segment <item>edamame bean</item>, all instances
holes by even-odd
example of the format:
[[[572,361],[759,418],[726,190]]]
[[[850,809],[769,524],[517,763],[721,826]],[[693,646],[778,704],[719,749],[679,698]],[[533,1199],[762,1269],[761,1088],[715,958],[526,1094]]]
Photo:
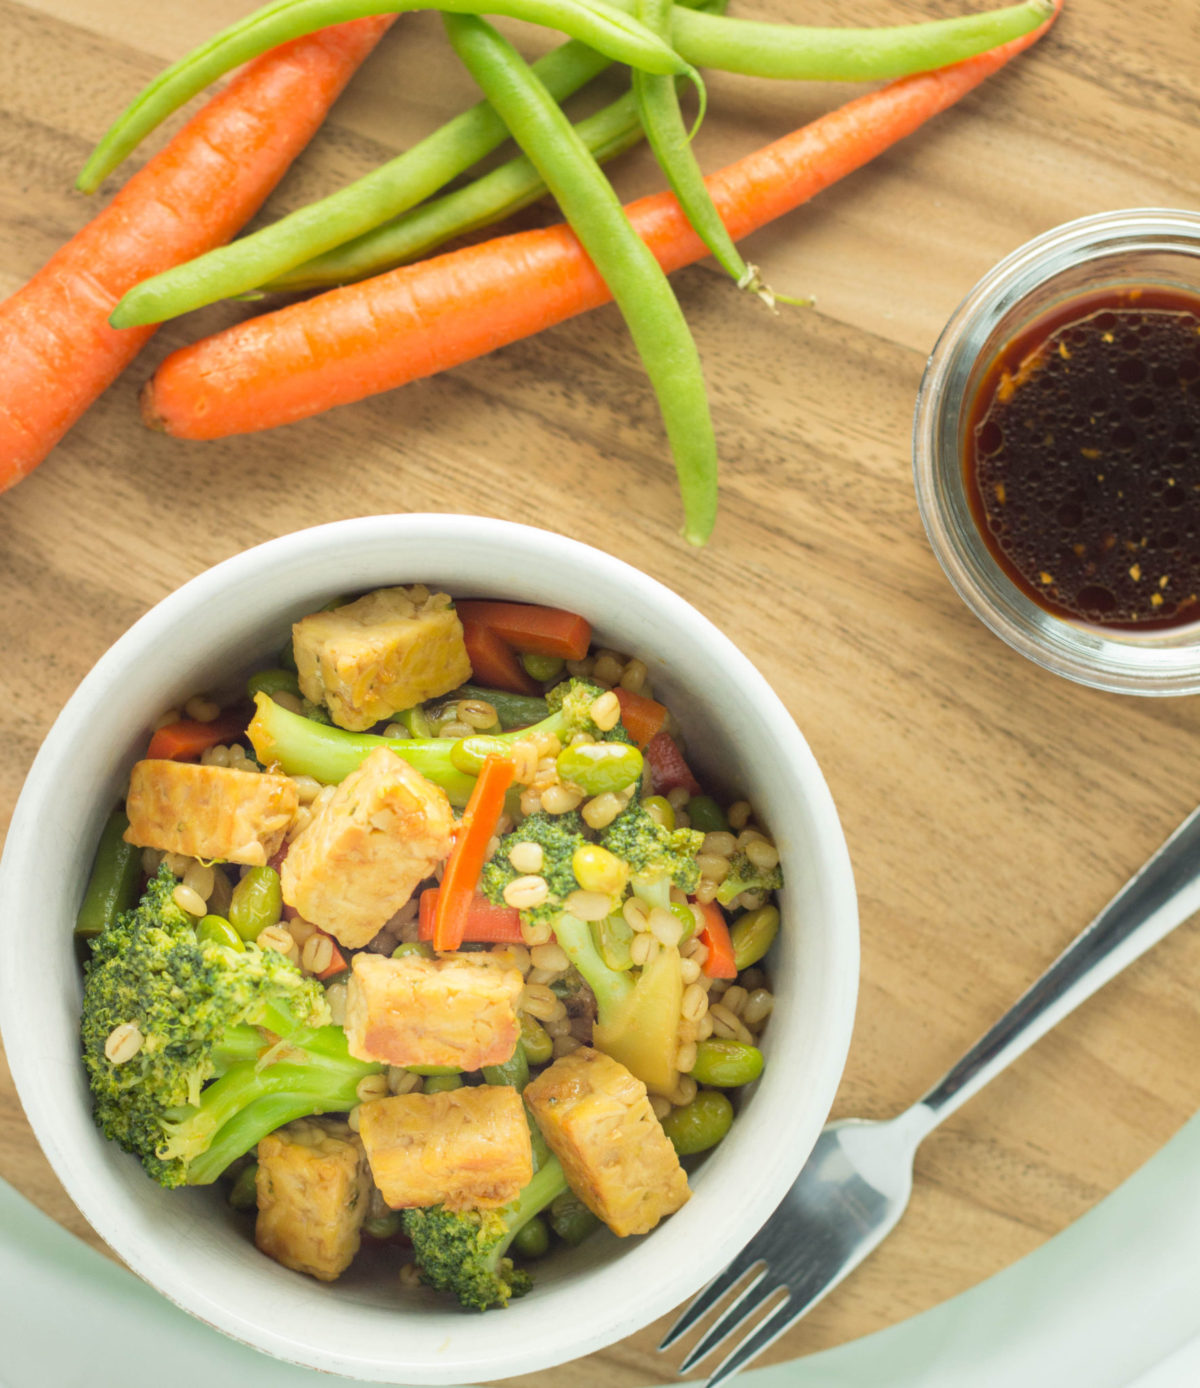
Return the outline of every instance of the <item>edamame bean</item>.
[[[628,867],[626,863],[601,845],[588,843],[576,848],[572,856],[572,871],[581,888],[615,897],[624,891],[628,878]]]
[[[733,1106],[726,1095],[717,1090],[699,1090],[690,1103],[672,1109],[662,1120],[663,1129],[679,1156],[691,1155],[710,1149],[724,1138],[733,1121]]]
[[[600,1220],[573,1192],[568,1190],[554,1200],[548,1208],[551,1227],[558,1236],[571,1246],[578,1246],[600,1226]]]
[[[233,1209],[246,1210],[257,1208],[256,1180],[258,1168],[257,1163],[248,1163],[237,1175],[228,1193],[228,1202]]]
[[[512,1241],[511,1248],[518,1257],[527,1260],[532,1260],[542,1257],[548,1251],[550,1244],[550,1233],[545,1223],[539,1216],[535,1216],[518,1230]]]
[[[705,795],[690,798],[685,807],[691,827],[705,833],[727,831],[729,827],[723,810],[713,798]]]
[[[423,1089],[426,1094],[453,1091],[463,1086],[461,1073],[430,1076],[424,1080]]]
[[[430,959],[435,958],[435,951],[431,943],[424,941],[410,941],[399,944],[393,951],[391,957],[396,959],[414,955]]]
[[[425,1078],[442,1078],[452,1076],[461,1076],[462,1071],[454,1067],[432,1066],[411,1066],[405,1067],[409,1073]]]
[[[777,934],[780,922],[780,913],[776,906],[768,904],[745,913],[734,922],[730,931],[736,969],[740,971],[759,961],[766,953]]]
[[[674,830],[676,823],[674,808],[664,796],[652,795],[644,798],[641,802],[644,809],[654,817],[660,825],[668,830]]]
[[[630,744],[615,742],[573,744],[564,749],[555,760],[560,779],[577,784],[585,794],[590,796],[622,790],[640,779],[643,768],[643,757],[638,748]]]
[[[383,1214],[367,1218],[363,1224],[363,1233],[376,1240],[387,1240],[398,1236],[402,1229],[402,1218],[399,1210],[390,1210]]]
[[[496,737],[488,735],[478,735],[459,739],[452,744],[449,758],[456,769],[470,775],[478,775],[487,757],[492,756],[504,758],[509,755],[510,745]]]
[[[691,1073],[698,1084],[717,1086],[723,1088],[737,1087],[751,1082],[761,1074],[763,1067],[763,1054],[755,1046],[731,1039],[711,1037],[697,1044],[697,1057]]]
[[[482,1066],[482,1076],[488,1085],[510,1086],[520,1092],[529,1081],[530,1075],[529,1062],[522,1044],[519,1039],[512,1055],[509,1060],[499,1064]]]
[[[565,669],[565,662],[562,657],[531,652],[525,652],[520,656],[521,663],[527,674],[537,681],[544,683],[556,678]]]
[[[520,1044],[526,1056],[527,1061],[532,1065],[542,1065],[550,1061],[553,1051],[553,1040],[537,1020],[521,1012],[520,1023]]]
[[[244,952],[245,942],[227,919],[215,914],[207,914],[197,924],[195,928],[197,940],[202,943],[207,942],[215,943]]]
[[[287,692],[300,699],[301,695],[297,672],[283,668],[260,670],[248,678],[246,688],[248,697],[253,699],[256,693],[261,692],[271,697],[280,692]]]
[[[262,931],[280,921],[283,905],[279,873],[269,866],[251,867],[234,887],[228,912],[229,923],[244,941],[254,941]]]

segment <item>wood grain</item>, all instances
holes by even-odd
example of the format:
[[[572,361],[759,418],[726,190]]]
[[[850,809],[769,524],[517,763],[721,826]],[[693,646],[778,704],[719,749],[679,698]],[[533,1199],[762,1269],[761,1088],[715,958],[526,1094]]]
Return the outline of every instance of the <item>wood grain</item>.
[[[605,548],[674,586],[739,643],[779,691],[815,750],[839,805],[856,870],[862,913],[862,991],[855,1037],[835,1113],[883,1117],[911,1101],[1011,1002],[1196,802],[1198,745],[1194,701],[1141,701],[1087,691],[1038,670],[994,639],[957,601],[926,546],[910,485],[909,425],[924,358],[951,309],[988,265],[1029,237],[1075,215],[1130,205],[1196,206],[1200,18],[1184,0],[1069,0],[1059,26],[1037,48],[890,154],[748,243],[774,285],[816,295],[816,308],[772,316],[737,298],[708,263],[681,273],[676,284],[705,356],[723,459],[721,520],[705,552],[682,546],[675,488],[653,404],[617,314],[609,307],[428,382],[264,436],[188,445],[146,433],[136,421],[136,388],[166,351],[246,311],[219,307],[167,328],[32,477],[0,500],[0,829],[47,727],[92,662],[143,610],[206,566],[267,537],[334,518],[395,510],[456,510],[535,522]],[[912,1207],[898,1231],[863,1268],[776,1347],[774,1360],[836,1345],[934,1305],[1014,1261],[1083,1213],[1153,1154],[1200,1104],[1200,932],[1190,924],[1129,970],[924,1144]],[[0,88],[0,295],[15,289],[90,213],[71,182],[93,140],[145,79],[248,6],[243,0],[147,5],[127,0],[0,0],[4,81]],[[274,215],[368,168],[474,98],[447,55],[435,16],[421,13],[398,23],[264,213]],[[711,168],[845,99],[845,89],[714,78],[698,155]],[[67,1227],[96,1243],[51,1174],[0,1072],[0,1173]],[[632,1388],[667,1376],[653,1352],[663,1324],[578,1364],[574,1379],[588,1388]],[[906,23],[961,11],[958,0],[810,0],[802,14],[809,23]],[[614,170],[624,195],[658,186],[650,159],[637,151]],[[801,8],[781,0],[744,0],[739,14],[799,19]],[[550,1388],[553,1374],[513,1381]]]

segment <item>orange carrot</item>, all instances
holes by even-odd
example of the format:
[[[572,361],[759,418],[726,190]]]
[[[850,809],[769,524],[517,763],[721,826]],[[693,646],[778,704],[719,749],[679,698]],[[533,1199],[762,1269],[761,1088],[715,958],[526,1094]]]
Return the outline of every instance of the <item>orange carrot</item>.
[[[528,675],[510,645],[490,626],[462,612],[462,604],[456,604],[463,630],[464,644],[475,681],[491,688],[522,694],[539,695],[542,687]]]
[[[327,980],[345,971],[350,966],[337,941],[325,931],[317,929],[313,932],[331,940],[332,949],[331,960],[324,970],[315,975],[322,981]]]
[[[505,794],[513,779],[514,768],[510,759],[486,757],[459,824],[452,848],[445,864],[434,917],[433,944],[438,951],[457,949],[464,939],[466,926],[481,871],[486,858],[487,846],[494,833],[504,807]]]
[[[306,36],[260,57],[200,111],[140,172],[24,286],[0,305],[0,492],[25,477],[141,349],[154,328],[112,329],[107,318],[118,300],[136,283],[227,241],[254,213],[319,126],[331,103],[395,17],[380,15]]]
[[[245,734],[249,718],[247,711],[222,714],[212,721],[180,720],[157,729],[152,736],[146,753],[147,759],[164,759],[180,761],[196,760],[207,749],[235,741]]]
[[[493,905],[482,893],[476,891],[469,903],[462,940],[475,943],[523,943],[523,937],[519,912],[513,908]],[[423,941],[433,941],[439,889],[429,888],[422,892],[419,909],[418,938]]]
[[[621,709],[621,721],[626,731],[638,746],[644,749],[659,732],[663,730],[667,714],[666,706],[643,695],[616,686],[613,691],[616,695]]]
[[[590,624],[581,616],[564,610],[534,604],[478,600],[459,600],[455,607],[462,620],[472,619],[488,627],[517,651],[558,657],[579,661],[586,656],[591,640]]]
[[[723,979],[731,979],[738,976],[730,931],[722,910],[715,902],[697,903],[705,919],[705,923],[698,936],[708,948],[708,954],[702,967],[705,976]]]
[[[465,362],[610,300],[606,284],[568,227],[561,225],[498,238],[342,288],[249,320],[171,354],[143,391],[142,408],[146,424],[177,436],[203,440],[261,430],[309,416]],[[906,78],[857,99],[704,180],[730,233],[738,239],[797,206],[861,166],[950,106],[1041,36],[1054,18],[1028,34],[950,67]],[[667,272],[692,263],[708,252],[672,195],[663,193],[638,200],[626,209],[634,226]]]

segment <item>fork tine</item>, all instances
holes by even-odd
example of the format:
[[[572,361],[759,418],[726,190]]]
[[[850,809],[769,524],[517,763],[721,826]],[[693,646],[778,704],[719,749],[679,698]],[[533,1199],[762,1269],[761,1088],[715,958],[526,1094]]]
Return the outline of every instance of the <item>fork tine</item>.
[[[735,1375],[779,1338],[798,1319],[804,1308],[799,1311],[791,1311],[791,1298],[780,1302],[772,1309],[753,1333],[731,1351],[706,1381],[704,1388],[717,1388]]]
[[[764,1268],[720,1314],[680,1363],[679,1373],[686,1373],[713,1350],[725,1338],[740,1331],[747,1321],[760,1311],[768,1298],[785,1286],[779,1281],[766,1281],[769,1269]]]
[[[746,1248],[698,1294],[681,1314],[658,1346],[660,1351],[669,1347],[696,1325],[727,1293],[747,1271],[763,1260]],[[753,1288],[765,1273],[765,1264],[758,1276],[745,1289],[743,1296]]]

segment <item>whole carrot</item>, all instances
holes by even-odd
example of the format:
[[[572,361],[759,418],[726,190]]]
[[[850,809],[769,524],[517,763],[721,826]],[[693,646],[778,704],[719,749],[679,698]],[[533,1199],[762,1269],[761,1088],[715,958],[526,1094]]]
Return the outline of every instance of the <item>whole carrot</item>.
[[[124,293],[139,281],[228,240],[256,210],[316,130],[335,98],[393,20],[387,16],[362,20],[307,37],[263,55],[211,101],[139,173],[19,291],[0,304],[0,492],[28,474],[144,345],[154,328],[112,329],[107,318]]]
[[[261,430],[306,417],[460,364],[604,303],[612,296],[571,230],[562,225],[501,237],[314,297],[240,324],[177,351],[163,362],[142,393],[143,418],[150,425],[182,438],[205,439]],[[1041,36],[1057,14],[1063,0],[1056,0],[1045,24],[1017,39],[945,69],[902,79],[854,100],[705,179],[730,235],[738,239],[802,203],[861,166],[958,100]],[[662,192],[629,205],[629,219],[668,272],[696,261],[708,252],[672,195]]]

